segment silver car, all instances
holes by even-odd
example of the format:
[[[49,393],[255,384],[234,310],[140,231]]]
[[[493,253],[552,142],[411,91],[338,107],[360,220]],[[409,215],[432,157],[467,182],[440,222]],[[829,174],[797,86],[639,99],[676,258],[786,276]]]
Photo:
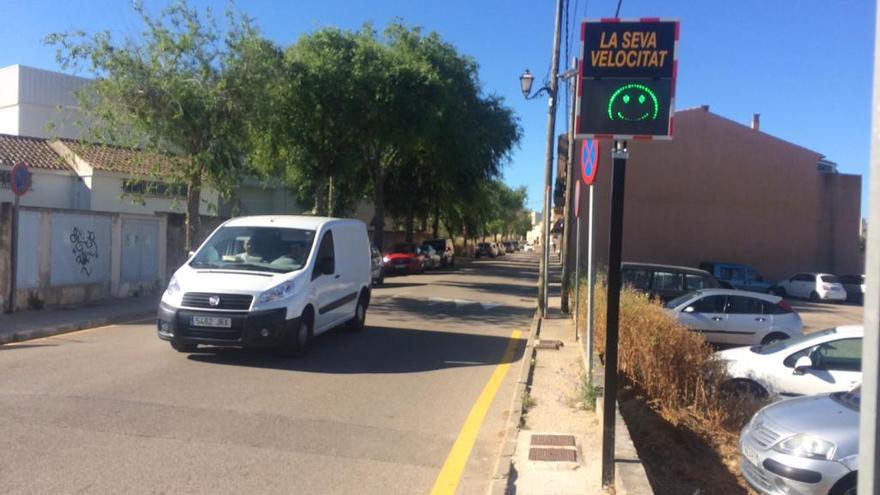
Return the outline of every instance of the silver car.
[[[860,386],[851,391],[796,398],[778,402],[761,409],[740,434],[740,464],[743,475],[751,486],[762,493],[774,495],[856,495],[858,455]]]
[[[725,289],[702,289],[679,297],[668,302],[665,306],[670,315],[677,319],[690,330],[702,334],[708,342],[716,344],[746,346],[745,345],[767,344],[802,335],[803,325],[799,316],[781,297],[748,291]]]

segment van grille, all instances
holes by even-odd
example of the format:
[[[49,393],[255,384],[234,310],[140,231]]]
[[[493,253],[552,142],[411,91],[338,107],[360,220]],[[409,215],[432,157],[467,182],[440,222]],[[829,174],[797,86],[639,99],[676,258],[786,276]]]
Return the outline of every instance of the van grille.
[[[185,294],[182,301],[182,306],[186,307],[211,309],[247,311],[250,307],[253,297],[252,295],[232,294],[198,293],[191,292]],[[219,302],[216,306],[210,304],[211,297],[215,297],[219,298]]]

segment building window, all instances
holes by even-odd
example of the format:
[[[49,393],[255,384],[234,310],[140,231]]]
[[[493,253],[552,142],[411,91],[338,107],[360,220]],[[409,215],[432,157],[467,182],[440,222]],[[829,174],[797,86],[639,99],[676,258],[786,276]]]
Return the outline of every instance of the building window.
[[[130,179],[123,182],[123,192],[127,194],[152,197],[185,197],[187,193],[187,186],[180,184],[168,184],[156,181],[149,181]]]
[[[11,189],[11,171],[0,171],[0,189]]]

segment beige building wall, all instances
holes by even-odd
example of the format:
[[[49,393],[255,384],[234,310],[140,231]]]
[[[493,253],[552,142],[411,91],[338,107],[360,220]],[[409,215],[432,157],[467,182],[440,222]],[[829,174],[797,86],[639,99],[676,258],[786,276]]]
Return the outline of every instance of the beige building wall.
[[[626,182],[623,253],[623,260],[695,266],[704,260],[748,263],[758,269],[768,280],[775,281],[798,271],[827,271],[835,273],[862,273],[858,245],[861,176],[819,173],[816,169],[820,154],[711,113],[705,107],[675,113],[675,137],[672,141],[630,142]],[[611,177],[611,143],[603,140],[596,189],[597,213],[595,237],[597,263],[604,265],[607,259]],[[588,188],[583,188],[581,202],[586,205]]]

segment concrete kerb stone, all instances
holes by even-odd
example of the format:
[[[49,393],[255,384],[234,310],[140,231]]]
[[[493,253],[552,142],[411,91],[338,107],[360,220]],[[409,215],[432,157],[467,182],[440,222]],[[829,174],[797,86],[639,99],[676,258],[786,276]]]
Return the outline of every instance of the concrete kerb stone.
[[[9,334],[4,335],[0,335],[0,345],[17,342],[21,342],[64,334],[86,329],[99,327],[153,316],[155,312],[151,311],[149,312],[142,312],[110,318],[97,318],[74,323],[68,323],[37,328],[24,330]]]
[[[534,359],[535,351],[534,346],[540,332],[541,320],[536,310],[530,329],[523,355],[523,359],[519,371],[516,388],[510,409],[511,413],[507,421],[504,443],[487,492],[488,495],[505,495],[508,491],[508,485],[514,456],[516,449],[522,414],[523,402],[528,385],[528,381]]]

